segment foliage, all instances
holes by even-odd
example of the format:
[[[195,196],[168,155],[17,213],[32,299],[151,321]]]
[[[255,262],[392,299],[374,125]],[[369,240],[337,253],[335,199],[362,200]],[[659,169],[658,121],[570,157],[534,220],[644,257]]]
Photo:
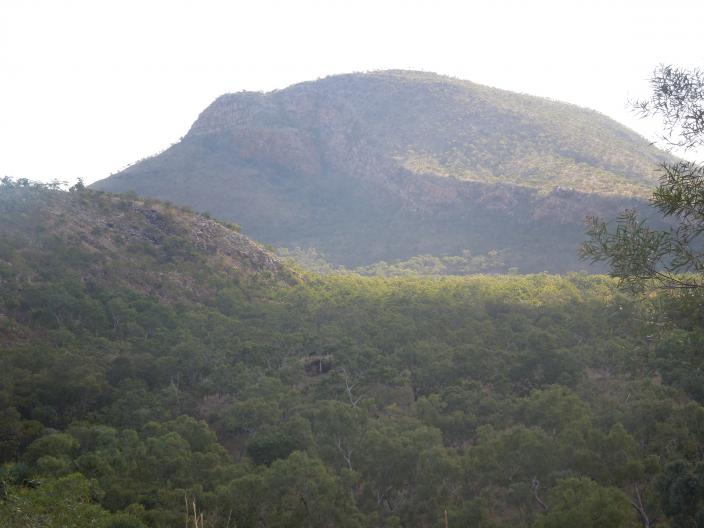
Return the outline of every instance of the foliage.
[[[572,478],[559,481],[550,492],[549,502],[551,506],[548,511],[536,525],[541,528],[559,528],[568,526],[576,528],[622,528],[638,526],[631,513],[631,507],[625,495],[617,489],[600,487],[594,482],[585,478]]]
[[[652,194],[651,205],[672,221],[669,230],[658,229],[639,217],[635,211],[627,211],[617,219],[615,229],[611,229],[607,222],[593,217],[589,219],[588,240],[582,247],[583,256],[593,261],[607,261],[610,265],[612,274],[628,286],[640,288],[653,281],[667,288],[697,289],[703,287],[704,255],[701,235],[704,231],[704,167],[693,161],[664,162],[661,166],[660,184]],[[654,73],[651,79],[653,93],[650,100],[637,102],[636,107],[646,116],[654,115],[662,118],[665,126],[664,141],[672,147],[695,148],[704,144],[704,76],[700,70],[685,70],[662,65]]]
[[[59,194],[50,190],[13,188],[0,209],[0,464],[0,514],[8,526],[184,526],[187,503],[191,525],[224,528],[228,526],[443,526],[446,511],[449,526],[647,526],[643,519],[671,526],[688,526],[701,517],[701,447],[704,443],[704,402],[697,373],[704,369],[701,300],[694,291],[687,306],[667,292],[657,292],[636,303],[606,277],[574,274],[568,276],[364,277],[352,274],[323,276],[267,273],[265,252],[255,262],[221,259],[228,240],[211,239],[212,246],[198,246],[188,234],[211,224],[197,215],[153,203],[161,229],[141,219],[142,201],[84,191]],[[84,229],[83,216],[108,231],[100,236]],[[175,250],[167,236],[183,239]],[[106,249],[98,256],[93,249],[98,242]]]
[[[704,72],[696,68],[690,70],[661,64],[654,72],[650,79],[652,94],[649,100],[635,101],[636,108],[645,116],[655,115],[662,118],[666,133],[661,138],[669,145],[688,149],[704,145]]]
[[[33,482],[30,486],[14,485],[3,481],[3,497],[0,503],[0,518],[5,526],[48,528],[62,528],[68,526],[79,528],[142,528],[146,526],[136,517],[126,513],[112,514],[90,500],[97,490],[91,490],[91,482],[78,472],[57,478],[46,478],[39,482]]]
[[[276,253],[283,258],[292,259],[292,264],[296,264],[307,270],[320,274],[339,273],[355,273],[367,276],[393,277],[419,275],[428,276],[466,275],[480,273],[497,273],[503,271],[515,272],[517,268],[507,268],[504,260],[506,252],[501,253],[495,250],[491,250],[485,255],[474,255],[466,249],[459,255],[438,257],[431,255],[419,255],[406,260],[389,263],[381,261],[369,266],[362,266],[351,269],[340,266],[333,266],[313,247],[305,249],[299,248],[289,249],[280,247]]]

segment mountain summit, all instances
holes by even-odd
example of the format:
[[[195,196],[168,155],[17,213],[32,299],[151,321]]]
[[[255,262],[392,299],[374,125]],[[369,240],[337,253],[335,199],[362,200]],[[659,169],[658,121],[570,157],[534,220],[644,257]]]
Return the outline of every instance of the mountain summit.
[[[94,184],[95,189],[122,192],[127,191],[188,205],[242,225],[250,236],[279,247],[313,247],[334,263],[355,266],[422,255],[501,254],[501,269],[516,267],[523,271],[565,271],[585,266],[577,261],[576,252],[586,214],[613,214],[619,207],[640,207],[656,180],[655,168],[667,155],[650,146],[642,137],[599,113],[560,102],[513,93],[430,73],[397,70],[334,76],[267,93],[246,92],[223,95],[205,109],[182,140],[164,152]]]

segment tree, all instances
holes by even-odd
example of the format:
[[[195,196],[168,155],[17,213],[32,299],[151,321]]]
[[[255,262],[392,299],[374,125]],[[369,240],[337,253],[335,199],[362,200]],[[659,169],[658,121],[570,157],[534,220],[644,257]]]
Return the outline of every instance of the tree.
[[[536,523],[537,528],[555,528],[569,526],[575,528],[605,528],[610,527],[617,528],[632,527],[636,526],[635,518],[632,514],[627,498],[621,491],[615,488],[601,486],[585,477],[561,479],[550,491],[548,501],[549,507],[547,511]]]
[[[333,473],[318,459],[296,450],[287,458],[273,462],[271,466],[262,473],[262,493],[255,499],[260,510],[259,517],[261,525],[284,528],[299,526],[306,526],[312,528],[327,528],[333,526],[345,528],[358,528],[364,524],[350,494],[346,492],[339,478]]]
[[[610,265],[611,273],[627,286],[638,289],[653,283],[669,288],[698,289],[704,287],[704,244],[701,236],[704,231],[704,165],[686,160],[662,163],[660,183],[653,193],[650,204],[671,222],[669,229],[655,229],[631,209],[618,216],[615,227],[597,217],[587,218],[589,239],[582,245],[581,256],[594,262],[605,261]],[[704,147],[704,71],[697,69],[688,70],[667,66],[659,66],[650,79],[652,94],[649,100],[635,101],[634,107],[643,116],[656,116],[662,119],[664,127],[663,142],[668,147],[690,150]]]
[[[700,463],[693,467],[684,460],[678,460],[669,464],[658,480],[658,489],[662,502],[664,511],[673,521],[672,528],[683,528],[689,526],[702,526],[704,522],[704,464]]]
[[[144,528],[145,526],[140,520],[127,513],[112,514],[93,501],[96,490],[91,488],[95,485],[79,473],[73,473],[57,479],[47,478],[35,482],[33,486],[22,486],[1,481],[4,495],[0,501],[0,518],[4,521],[2,526],[21,527],[62,528],[68,526],[79,528]]]

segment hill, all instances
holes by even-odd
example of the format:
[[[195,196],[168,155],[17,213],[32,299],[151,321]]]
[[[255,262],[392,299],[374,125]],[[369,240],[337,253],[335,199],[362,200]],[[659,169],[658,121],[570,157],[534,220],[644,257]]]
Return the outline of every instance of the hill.
[[[296,281],[295,274],[286,268],[277,257],[240,233],[237,226],[216,221],[184,208],[151,200],[141,200],[133,196],[122,196],[99,193],[53,191],[35,187],[5,186],[0,193],[0,214],[3,220],[2,237],[0,241],[0,270],[17,275],[17,280],[38,284],[43,280],[54,281],[65,274],[82,283],[118,288],[126,285],[164,300],[189,298],[198,299],[208,294],[208,281],[200,280],[204,274],[226,281],[247,281],[267,277],[271,280]],[[44,270],[38,276],[35,266]]]
[[[298,276],[232,228],[169,204],[77,189],[70,193],[0,184],[0,520],[7,527],[143,528],[252,526],[343,528],[452,526],[549,528],[566,526],[636,528],[654,520],[670,526],[693,526],[704,505],[701,452],[704,443],[702,298],[698,293],[654,292],[639,301],[625,295],[606,277],[575,274],[501,277],[367,278],[356,275]]]
[[[479,257],[495,250],[503,257],[491,271],[569,271],[586,266],[575,258],[587,214],[613,215],[623,207],[645,207],[644,199],[656,181],[655,165],[666,157],[633,132],[594,111],[550,100],[508,92],[434,74],[405,71],[384,71],[375,73],[339,75],[268,93],[245,92],[218,97],[200,116],[182,140],[164,152],[94,184],[93,188],[117,192],[130,191],[187,205],[242,225],[249,235],[277,247],[314,249],[335,265],[368,266],[379,261],[405,260],[419,255],[458,256],[468,252]]]

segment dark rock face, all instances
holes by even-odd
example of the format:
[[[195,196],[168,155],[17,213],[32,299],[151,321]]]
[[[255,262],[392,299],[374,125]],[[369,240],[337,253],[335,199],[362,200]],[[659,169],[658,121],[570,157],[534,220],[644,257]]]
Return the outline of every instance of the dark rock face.
[[[242,225],[250,236],[280,247],[315,247],[336,264],[355,265],[406,258],[420,254],[453,255],[469,249],[475,254],[500,249],[507,255],[506,267],[517,267],[522,271],[566,271],[585,267],[575,255],[583,233],[583,218],[589,214],[613,215],[622,207],[646,207],[643,198],[656,181],[655,167],[666,155],[648,146],[644,139],[596,112],[552,101],[506,92],[436,75],[416,72],[391,71],[337,76],[269,93],[240,93],[221,96],[205,110],[182,141],[166,151],[93,185],[97,189],[135,192],[188,205]]]

